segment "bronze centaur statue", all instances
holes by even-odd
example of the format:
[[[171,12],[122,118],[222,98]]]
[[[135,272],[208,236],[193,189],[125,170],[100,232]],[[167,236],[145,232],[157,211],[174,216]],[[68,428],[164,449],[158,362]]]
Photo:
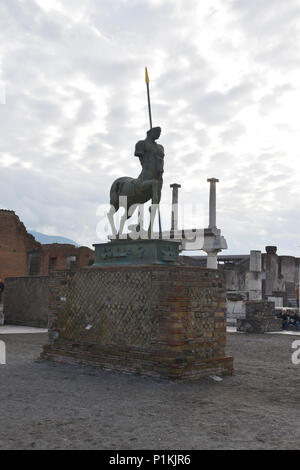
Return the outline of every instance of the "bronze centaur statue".
[[[134,213],[130,209],[132,206],[145,203],[151,199],[153,205],[159,205],[161,198],[161,192],[163,183],[164,161],[164,149],[162,145],[155,143],[161,134],[161,127],[155,127],[148,130],[146,139],[138,142],[135,147],[135,156],[139,158],[142,167],[142,171],[136,179],[129,177],[121,177],[114,181],[111,187],[110,194],[110,203],[111,207],[108,216],[114,236],[118,239],[122,234],[125,223]],[[113,217],[120,207],[124,207],[125,211],[121,219],[118,233],[115,226]],[[159,216],[160,234],[161,232],[160,214]],[[152,207],[149,208],[152,217]],[[121,201],[127,201],[126,205]],[[139,230],[141,229],[138,224]]]

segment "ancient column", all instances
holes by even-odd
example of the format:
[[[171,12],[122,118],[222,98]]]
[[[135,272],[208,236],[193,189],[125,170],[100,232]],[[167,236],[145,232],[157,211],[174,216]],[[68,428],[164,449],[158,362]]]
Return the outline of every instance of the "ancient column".
[[[246,288],[249,293],[249,300],[262,300],[262,260],[261,251],[255,250],[250,251],[250,263],[249,272],[246,273]]]
[[[262,268],[262,262],[261,251],[257,250],[254,250],[250,251],[250,272],[261,272]]]
[[[266,296],[272,296],[274,291],[275,284],[278,278],[278,264],[277,247],[275,246],[267,246],[266,249],[267,254],[266,255],[266,264],[265,268],[266,272],[265,277],[266,278],[265,285],[265,292]]]
[[[171,231],[170,238],[174,238],[174,233],[178,231],[178,189],[182,187],[180,186],[182,185],[174,183],[176,184],[171,184],[170,186],[172,189],[172,204],[171,225]]]
[[[209,208],[209,228],[216,228],[216,183],[220,181],[219,180],[215,178],[211,178],[207,180],[210,184]]]
[[[220,181],[215,178],[211,178],[207,180],[210,184],[209,205],[209,224],[208,228],[214,231],[217,230],[216,221],[216,183]],[[213,246],[210,248],[206,248],[205,250],[207,254],[207,268],[212,269],[217,269],[218,265],[217,257],[220,249]]]
[[[213,251],[207,251],[207,268],[210,269],[217,269],[218,267],[218,261],[217,257],[220,250],[215,250]]]

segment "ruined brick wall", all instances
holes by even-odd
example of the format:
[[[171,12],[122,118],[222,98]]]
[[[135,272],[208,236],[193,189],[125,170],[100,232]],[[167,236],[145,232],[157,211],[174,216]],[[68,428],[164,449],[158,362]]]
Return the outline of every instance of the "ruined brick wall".
[[[195,378],[212,373],[232,373],[232,357],[225,357],[226,334],[225,293],[222,275],[216,271],[191,267],[173,267],[163,266],[127,267],[100,268],[77,272],[52,272],[50,278],[49,320],[50,334],[50,345],[46,346],[42,357],[71,362],[90,363],[101,367],[173,378]]]
[[[34,277],[27,277],[7,278],[6,283],[4,303],[4,310],[5,324],[12,325],[21,325],[26,326],[47,328],[48,322],[49,286],[49,277],[36,276]]]
[[[43,244],[42,247],[41,275],[48,275],[50,269],[51,271],[51,259],[55,259],[55,266],[52,267],[52,269],[61,270],[66,270],[67,266],[67,256],[76,256],[76,252],[77,248],[75,245],[69,244],[59,244],[56,243],[52,244]]]
[[[76,257],[76,262],[70,266],[77,269],[89,265],[90,261],[94,259],[94,251],[87,247],[78,247],[74,245],[68,244],[42,244],[41,275],[48,275],[50,270],[66,270],[68,266],[67,265],[67,258],[71,256]],[[55,261],[55,265],[51,264],[51,259]]]
[[[275,303],[267,301],[250,301],[246,303],[246,314],[245,319],[239,319],[237,323],[237,330],[250,333],[262,333],[274,331],[280,331],[282,328],[282,320],[277,318],[275,312]]]
[[[0,278],[4,279],[9,276],[26,276],[28,273],[28,251],[41,251],[41,245],[35,240],[33,236],[28,233],[24,225],[13,211],[0,210]]]
[[[32,235],[28,233],[24,225],[14,211],[4,210],[0,210],[0,277],[3,281],[7,277],[13,277],[26,276],[31,274],[38,275],[48,275],[49,271],[54,268],[51,265],[51,259],[55,261],[54,269],[65,270],[68,265],[67,256],[75,256],[77,260],[70,268],[79,268],[90,265],[94,258],[94,251],[87,247],[79,247],[69,244],[39,244]],[[34,269],[30,271],[30,266],[33,267],[32,260],[30,265],[30,257],[38,255]]]
[[[78,262],[80,268],[94,264],[95,254],[94,250],[91,249],[85,246],[82,246],[78,248],[77,254],[79,262],[79,264]]]

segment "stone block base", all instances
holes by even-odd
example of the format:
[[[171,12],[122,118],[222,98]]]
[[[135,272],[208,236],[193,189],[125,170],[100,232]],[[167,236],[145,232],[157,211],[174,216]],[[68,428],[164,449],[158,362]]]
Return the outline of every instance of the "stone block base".
[[[221,274],[214,270],[182,266],[127,266],[96,268],[79,272],[52,272],[50,279],[50,306],[49,331],[50,343],[44,347],[41,358],[62,362],[92,365],[104,369],[115,370],[156,377],[172,379],[195,379],[211,375],[228,375],[233,373],[233,358],[225,354],[226,338],[226,312],[224,280]]]
[[[262,333],[276,331],[280,331],[282,328],[282,320],[277,318],[275,314],[275,303],[267,301],[250,301],[246,303],[246,314],[245,319],[237,319],[237,331],[245,332],[250,333]]]
[[[44,346],[44,350],[40,357],[43,359],[49,359],[62,363],[86,365],[95,367],[106,370],[112,370],[146,376],[161,378],[182,380],[186,379],[193,380],[212,375],[232,375],[233,371],[233,359],[231,356],[204,360],[201,356],[193,353],[188,354],[183,352],[173,353],[169,351],[154,351],[104,347],[82,344],[62,344],[54,348],[53,346]]]

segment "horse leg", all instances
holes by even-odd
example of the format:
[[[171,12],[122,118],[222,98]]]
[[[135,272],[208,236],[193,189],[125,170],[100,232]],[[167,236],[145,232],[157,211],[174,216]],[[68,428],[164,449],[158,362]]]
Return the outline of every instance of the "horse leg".
[[[117,208],[112,205],[111,204],[110,209],[107,215],[108,221],[109,221],[112,232],[112,236],[114,239],[117,238],[117,232],[114,221],[114,214],[117,212],[118,208]]]
[[[157,201],[158,209],[159,227],[159,239],[162,239],[162,230],[161,219],[160,208],[161,194],[162,184],[158,184],[160,183],[158,181],[157,192]]]
[[[131,218],[134,214],[137,207],[137,204],[130,204],[132,205],[128,205],[128,209],[125,208],[125,211],[121,219],[120,224],[119,234],[119,238],[123,238],[122,235],[124,226],[127,220]],[[138,225],[136,226],[134,226],[136,231],[139,231]],[[127,235],[124,237],[127,238]],[[129,229],[130,231],[130,226]]]
[[[123,232],[124,226],[126,222],[129,217],[128,216],[128,212],[126,207],[125,210],[125,211],[121,218],[120,223],[119,230],[117,236],[118,240],[119,239],[125,238],[123,236]],[[126,239],[126,236],[125,237]]]
[[[155,216],[158,208],[159,222],[159,236],[161,239],[161,224],[159,208],[158,203],[159,205],[159,194],[158,181],[156,180],[152,180],[152,200],[151,205],[149,209],[150,215],[150,222],[148,230],[148,235],[150,239],[152,234],[155,218]]]
[[[138,210],[138,226],[137,224],[136,230],[142,233],[144,226],[144,205],[140,204]]]

